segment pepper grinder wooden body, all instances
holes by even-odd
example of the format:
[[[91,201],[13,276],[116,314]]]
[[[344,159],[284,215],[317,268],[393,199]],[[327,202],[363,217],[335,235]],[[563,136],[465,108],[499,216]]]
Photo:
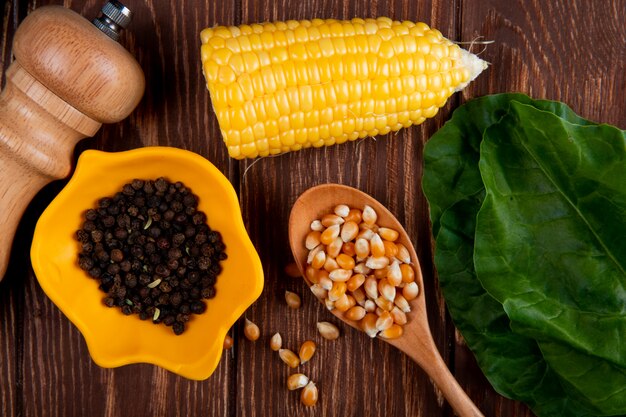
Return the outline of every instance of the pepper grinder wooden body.
[[[117,122],[129,115],[139,102],[144,92],[145,80],[140,66],[127,50],[77,13],[59,6],[46,6],[32,12],[23,22],[15,33],[13,48],[15,60],[6,72],[6,86],[0,95],[0,280],[4,277],[16,228],[29,202],[42,187],[53,180],[67,177],[71,170],[71,157],[76,143],[86,137],[93,136],[103,123]]]

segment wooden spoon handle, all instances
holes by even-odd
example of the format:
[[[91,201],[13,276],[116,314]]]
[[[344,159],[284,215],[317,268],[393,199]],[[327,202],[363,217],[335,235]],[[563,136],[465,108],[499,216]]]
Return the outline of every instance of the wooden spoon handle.
[[[428,374],[435,384],[441,391],[457,415],[464,417],[484,417],[482,413],[472,401],[462,388],[449,370],[446,363],[442,358],[432,338],[423,338],[418,343],[422,345],[418,352],[418,349],[405,350],[405,353],[421,366],[422,369]]]
[[[447,400],[454,410],[456,414],[462,417],[483,417],[482,413],[472,401],[464,390],[463,390],[438,354],[441,365],[433,366],[432,371],[423,366],[423,368],[442,392]]]

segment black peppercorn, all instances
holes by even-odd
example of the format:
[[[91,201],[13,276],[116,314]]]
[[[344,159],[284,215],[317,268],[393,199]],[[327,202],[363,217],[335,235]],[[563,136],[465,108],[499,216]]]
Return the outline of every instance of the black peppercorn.
[[[99,288],[108,295],[102,298],[105,305],[120,308],[125,315],[137,314],[141,320],[153,319],[154,324],[163,323],[172,327],[175,334],[181,334],[191,314],[201,314],[207,309],[202,299],[214,298],[216,277],[221,268],[218,261],[226,259],[225,247],[218,232],[212,231],[206,223],[206,215],[197,209],[198,198],[180,182],[171,183],[162,177],[154,181],[134,179],[113,196],[99,199],[97,207],[85,211],[83,226],[75,235],[81,249],[78,259],[78,266],[100,282]]]
[[[206,308],[205,304],[201,301],[195,301],[191,303],[190,308],[191,312],[195,314],[199,314],[203,313],[206,309]]]
[[[183,333],[185,328],[184,324],[180,323],[181,322],[177,322],[173,324],[172,328],[175,334],[178,335],[182,334]]]
[[[122,250],[118,249],[113,249],[111,252],[110,257],[111,261],[118,263],[123,261],[124,257]]]

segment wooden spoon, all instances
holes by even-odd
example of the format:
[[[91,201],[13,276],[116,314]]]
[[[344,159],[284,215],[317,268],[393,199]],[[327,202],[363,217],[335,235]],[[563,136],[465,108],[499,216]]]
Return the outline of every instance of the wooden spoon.
[[[408,322],[404,327],[404,334],[397,339],[383,340],[401,350],[418,364],[430,377],[443,393],[447,400],[458,415],[464,417],[484,416],[463,390],[449,370],[439,353],[430,331],[427,317],[422,274],[415,250],[405,230],[392,213],[372,197],[354,188],[336,184],[324,184],[309,189],[297,199],[292,208],[289,220],[289,239],[294,258],[301,273],[308,285],[312,285],[304,275],[308,253],[304,243],[312,221],[332,212],[334,207],[339,204],[345,204],[352,208],[362,209],[366,204],[372,207],[378,215],[377,225],[392,228],[399,232],[398,241],[406,246],[410,254],[415,273],[415,279],[420,291],[418,297],[410,302],[411,312],[407,314]],[[333,310],[333,314],[347,324],[360,330],[357,323],[343,317],[343,313]]]

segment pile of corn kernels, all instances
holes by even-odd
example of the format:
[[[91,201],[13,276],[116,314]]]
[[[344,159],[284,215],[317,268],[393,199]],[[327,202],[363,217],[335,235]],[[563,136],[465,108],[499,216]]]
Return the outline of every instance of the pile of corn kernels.
[[[365,205],[362,210],[341,204],[335,207],[332,213],[313,221],[310,226],[311,231],[306,235],[305,246],[309,251],[305,275],[311,284],[311,290],[328,308],[342,313],[344,318],[357,322],[359,327],[371,337],[379,336],[386,339],[399,338],[403,333],[403,325],[407,323],[407,313],[411,310],[409,302],[417,297],[419,289],[415,280],[415,272],[411,264],[410,254],[405,246],[397,241],[399,236],[398,231],[377,225],[378,215],[372,207]]]

